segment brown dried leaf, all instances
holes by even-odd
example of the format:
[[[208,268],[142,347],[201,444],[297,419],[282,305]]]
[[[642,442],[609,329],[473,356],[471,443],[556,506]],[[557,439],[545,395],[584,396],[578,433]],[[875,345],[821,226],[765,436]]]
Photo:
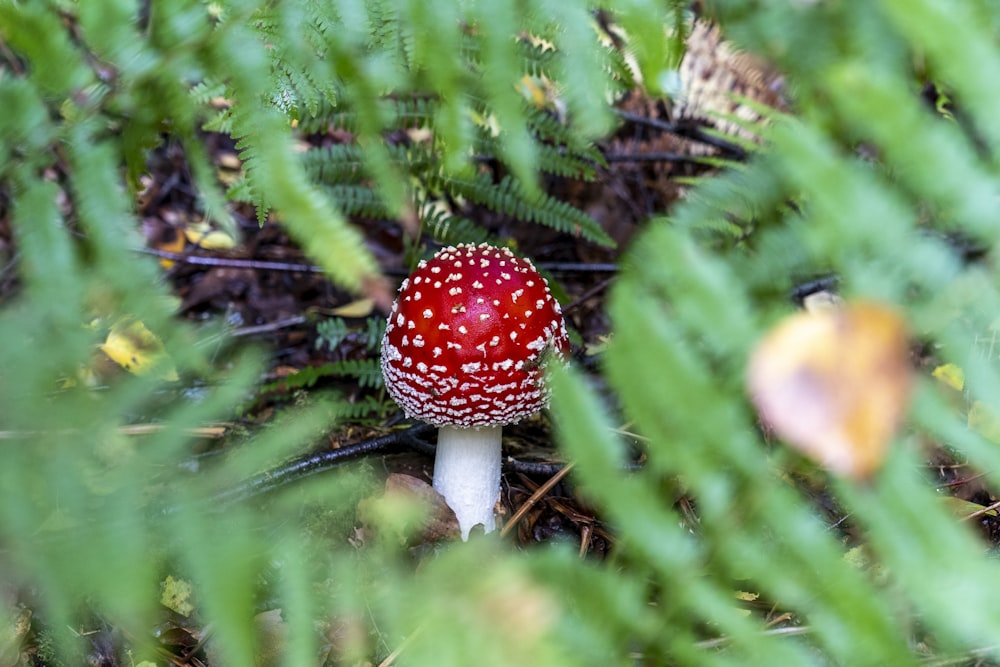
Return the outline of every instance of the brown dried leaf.
[[[814,313],[799,313],[785,319],[761,340],[752,354],[748,370],[748,385],[751,397],[765,423],[790,444],[836,473],[859,479],[868,477],[880,467],[894,433],[905,412],[911,384],[911,372],[905,323],[896,311],[883,304],[861,302]]]
[[[421,543],[460,539],[461,533],[457,518],[442,496],[426,481],[410,475],[394,473],[387,477],[384,496],[364,500],[359,503],[359,516],[363,522],[375,527],[383,534],[392,534],[401,542],[413,545]]]

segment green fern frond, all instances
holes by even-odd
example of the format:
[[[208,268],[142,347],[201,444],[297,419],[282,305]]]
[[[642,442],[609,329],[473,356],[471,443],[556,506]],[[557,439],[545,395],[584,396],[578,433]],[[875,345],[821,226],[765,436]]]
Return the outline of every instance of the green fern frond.
[[[595,165],[604,163],[604,159],[599,150],[594,148],[585,156],[574,152],[563,146],[555,146],[548,144],[539,144],[538,168],[541,172],[555,175],[570,179],[593,180],[596,174]]]
[[[387,208],[385,203],[369,185],[343,184],[322,186],[324,190],[345,214],[370,218],[391,218],[392,214]]]
[[[235,145],[238,155],[243,167],[244,176],[231,186],[227,192],[227,196],[232,200],[250,203],[254,205],[259,224],[264,224],[270,210],[270,201],[266,194],[266,187],[257,181],[257,152],[255,143],[245,136],[238,139]],[[233,117],[234,126],[242,115],[242,111],[237,111],[238,116]]]
[[[495,183],[488,173],[470,179],[452,178],[440,175],[432,180],[438,188],[456,193],[472,202],[517,219],[542,224],[562,232],[581,236],[593,242],[610,246],[615,244],[597,221],[571,205],[540,192],[534,195],[527,194],[522,186],[511,176],[504,177],[500,183]]]
[[[302,162],[308,174],[318,182],[330,184],[359,183],[364,177],[362,149],[355,144],[346,143],[344,144],[333,144],[307,150],[303,155]]]
[[[454,245],[462,243],[492,243],[496,245],[497,241],[479,225],[466,218],[452,215],[444,210],[435,209],[422,211],[421,220],[423,228],[434,240],[443,245]]]
[[[377,388],[382,386],[383,379],[379,359],[365,359],[361,360],[349,360],[334,362],[330,364],[325,364],[322,368],[326,374],[341,377],[349,377],[358,379],[359,386],[369,388]]]
[[[340,401],[330,404],[329,409],[332,419],[336,421],[345,421],[363,424],[369,423],[376,424],[399,409],[392,400],[379,400],[369,394],[356,401]]]
[[[215,98],[224,97],[227,91],[225,84],[217,82],[202,81],[193,85],[189,91],[190,97],[199,105],[206,105]]]
[[[423,95],[414,95],[388,98],[381,100],[382,108],[388,119],[388,126],[397,129],[415,129],[432,128],[438,109],[438,102],[431,97]],[[328,100],[322,100],[319,104],[315,112],[299,119],[298,130],[304,134],[321,133],[333,130],[357,131],[359,127],[357,121],[358,111],[344,104],[336,104]]]
[[[296,389],[310,388],[316,385],[320,380],[330,378],[347,378],[355,380],[360,387],[377,389],[382,386],[382,377],[379,359],[371,358],[360,360],[349,360],[332,362],[318,366],[307,366],[285,377],[262,386],[261,393],[277,391],[287,392]]]
[[[335,349],[352,334],[361,335],[366,349],[375,352],[379,349],[386,325],[385,320],[380,317],[369,317],[364,320],[364,329],[359,331],[357,325],[349,324],[343,317],[334,317],[318,322],[316,326],[317,339],[315,344],[317,349],[327,348],[331,351]]]

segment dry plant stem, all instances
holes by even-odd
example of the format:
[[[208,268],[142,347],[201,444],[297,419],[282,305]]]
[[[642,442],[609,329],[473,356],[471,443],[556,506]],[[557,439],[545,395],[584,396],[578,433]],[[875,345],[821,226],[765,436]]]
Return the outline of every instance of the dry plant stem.
[[[471,529],[479,523],[487,534],[495,529],[494,508],[499,495],[501,463],[501,444],[502,426],[467,428],[443,426],[439,430],[432,486],[440,493],[457,516],[463,540],[467,540]]]
[[[220,423],[216,425],[186,428],[182,431],[188,435],[199,438],[215,439],[224,437],[232,424],[228,423]],[[164,424],[134,424],[132,425],[124,425],[115,430],[118,434],[126,436],[140,436],[160,433],[168,427]],[[24,438],[36,436],[45,431],[13,431],[5,430],[0,432],[0,440],[6,440]],[[61,432],[68,436],[78,435],[79,431],[68,429]]]
[[[988,506],[983,507],[976,511],[962,517],[961,520],[966,521],[984,515],[989,512],[992,511],[1000,510],[1000,502],[996,502]]]
[[[400,645],[387,656],[384,660],[379,663],[378,667],[392,667],[399,656],[414,640],[421,632],[425,626],[421,625],[414,630],[411,634],[404,639]]]
[[[534,491],[531,495],[521,506],[504,526],[500,533],[501,538],[505,537],[510,531],[537,502],[542,498],[560,481],[566,476],[575,465],[574,463],[569,463],[551,477],[544,483]]]

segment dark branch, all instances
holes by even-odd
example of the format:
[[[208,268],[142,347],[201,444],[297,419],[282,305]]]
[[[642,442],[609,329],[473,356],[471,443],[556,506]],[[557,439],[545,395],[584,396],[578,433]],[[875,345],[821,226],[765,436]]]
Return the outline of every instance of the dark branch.
[[[433,427],[427,424],[421,423],[400,431],[395,431],[388,434],[343,447],[305,454],[255,476],[235,487],[216,495],[212,500],[213,506],[218,507],[241,501],[273,491],[288,484],[299,481],[318,473],[330,470],[348,461],[372,454],[383,452],[400,447],[412,447],[414,442],[422,435],[430,431]]]
[[[149,248],[134,248],[136,252],[176,262],[196,265],[257,270],[295,272],[323,273],[324,269],[320,266],[308,264],[219,257],[179,253]],[[619,267],[615,264],[556,262],[535,262],[536,266],[547,271],[572,273],[577,272],[616,272]],[[409,271],[388,269],[383,271],[389,274],[408,275]]]
[[[699,127],[672,123],[658,119],[616,109],[616,114],[625,121],[645,126],[712,146],[737,159],[744,160],[747,156],[746,151],[738,145],[728,142],[704,131]]]
[[[247,259],[227,258],[188,254],[178,253],[149,248],[136,248],[136,252],[186,264],[233,268],[243,268],[255,270],[261,270],[323,273],[323,269],[319,266],[308,264],[280,262]]]

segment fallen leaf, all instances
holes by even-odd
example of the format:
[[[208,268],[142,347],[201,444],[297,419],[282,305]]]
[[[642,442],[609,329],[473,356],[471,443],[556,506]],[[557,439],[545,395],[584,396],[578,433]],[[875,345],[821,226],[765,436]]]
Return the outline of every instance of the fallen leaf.
[[[810,313],[817,314],[824,310],[840,308],[843,304],[843,299],[834,293],[825,290],[810,294],[803,299],[803,308]]]
[[[166,352],[161,340],[140,321],[129,318],[119,319],[112,327],[106,339],[100,348],[109,358],[127,371],[140,375],[155,371],[158,377],[168,381],[177,381],[179,377],[173,364]]]
[[[192,223],[185,227],[184,234],[188,241],[197,246],[204,249],[215,250],[231,249],[237,245],[237,241],[232,236],[221,230],[213,229],[211,225],[203,221]]]
[[[974,401],[969,411],[967,422],[968,427],[992,442],[996,443],[1000,443],[1000,422],[994,410],[981,401]]]
[[[383,534],[393,535],[400,543],[412,545],[445,540],[458,540],[461,534],[457,518],[442,496],[426,481],[410,475],[395,473],[388,475],[385,485],[385,494],[379,497],[362,500],[358,509],[360,520]]]
[[[339,317],[354,318],[361,318],[366,317],[371,314],[374,308],[374,300],[370,298],[363,298],[348,303],[342,306],[337,307],[332,310],[332,314]]]
[[[905,412],[911,385],[911,372],[905,322],[894,309],[878,303],[860,302],[811,313],[798,313],[783,320],[760,341],[752,353],[748,369],[749,393],[763,421],[780,437],[833,472],[858,479],[869,477],[881,466],[892,438]]]
[[[185,236],[175,230],[170,230],[174,233],[170,238],[154,245],[155,248],[162,251],[177,253],[181,253],[185,249],[186,243]],[[160,265],[165,269],[170,269],[176,263],[172,260],[161,258]]]
[[[183,579],[176,579],[168,575],[161,585],[161,604],[175,612],[185,617],[189,616],[194,610],[194,606],[192,603],[193,588],[190,582]]]
[[[962,391],[964,387],[964,374],[962,369],[954,364],[949,363],[936,367],[932,372],[932,376],[947,386],[958,391]]]
[[[939,500],[948,510],[954,517],[962,519],[980,512],[984,515],[996,517],[999,513],[994,509],[987,509],[986,506],[968,501],[952,496],[942,496]]]
[[[14,667],[27,664],[27,661],[22,661],[22,646],[31,628],[31,620],[32,614],[31,610],[22,608],[18,610],[16,614],[4,614],[5,625],[0,627],[0,667]]]

